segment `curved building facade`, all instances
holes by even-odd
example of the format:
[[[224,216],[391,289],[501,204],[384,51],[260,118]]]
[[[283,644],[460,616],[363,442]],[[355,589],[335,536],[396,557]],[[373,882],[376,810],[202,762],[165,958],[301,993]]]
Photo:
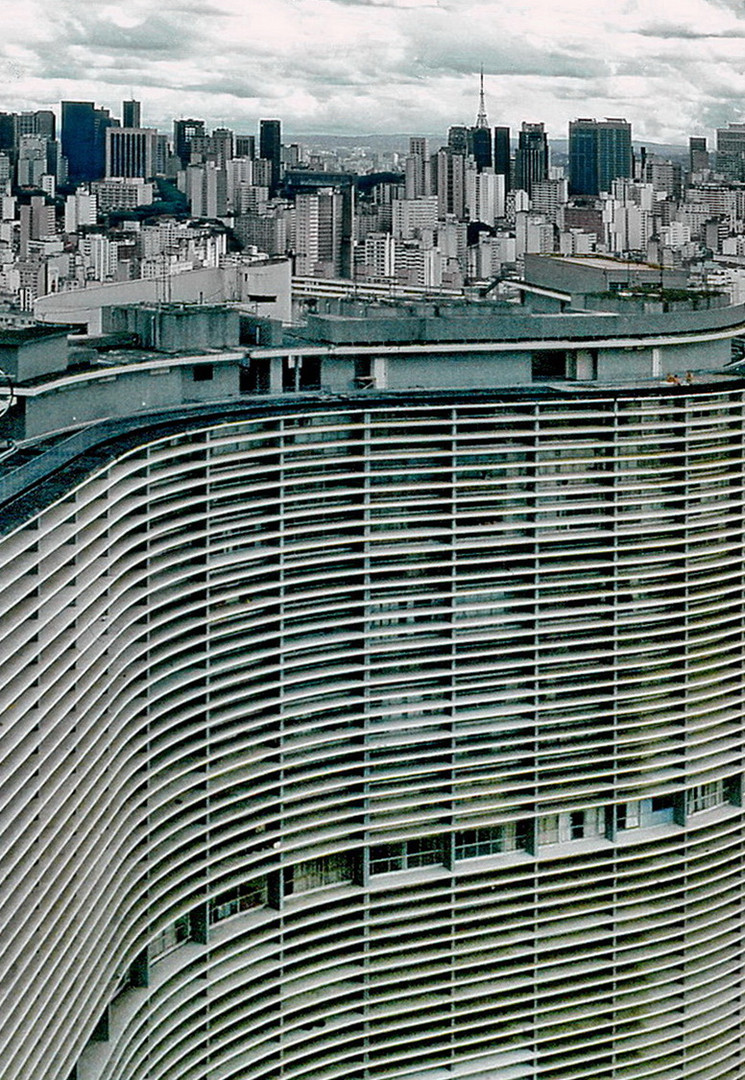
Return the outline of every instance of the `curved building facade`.
[[[0,1053],[4,1080],[443,1080],[460,1076],[496,1080],[741,1080],[743,1073],[743,647],[745,611],[743,509],[745,390],[741,381],[672,386],[354,395],[326,400],[313,395],[218,408],[179,409],[136,423],[92,427],[12,475],[4,491],[0,630],[4,660],[0,744],[2,837]]]

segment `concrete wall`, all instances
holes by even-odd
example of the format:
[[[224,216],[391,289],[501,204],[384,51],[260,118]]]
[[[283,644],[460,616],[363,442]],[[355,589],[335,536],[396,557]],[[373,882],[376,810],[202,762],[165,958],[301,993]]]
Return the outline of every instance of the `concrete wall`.
[[[745,306],[720,309],[635,315],[565,313],[561,314],[532,314],[517,306],[510,315],[417,318],[404,316],[399,319],[348,319],[328,317],[309,317],[303,336],[308,344],[383,344],[437,342],[498,341],[545,341],[548,349],[552,340],[575,339],[577,347],[583,347],[583,340],[613,337],[639,337],[741,327],[745,324]]]
[[[598,351],[597,375],[597,381],[601,383],[608,382],[616,383],[626,381],[633,382],[653,378],[653,358],[651,346],[640,349],[605,348]]]
[[[18,345],[0,345],[0,368],[16,382],[20,382],[65,369],[67,365],[67,330],[61,333],[40,337],[31,338],[27,340],[20,339]]]
[[[531,353],[516,353],[482,354],[474,353],[457,356],[400,357],[394,356],[388,358],[387,386],[392,389],[421,387],[456,388],[478,388],[521,385],[531,385]]]
[[[655,350],[653,345],[640,349],[600,349],[598,353],[597,378],[599,382],[633,381],[637,379],[658,379],[673,374],[683,378],[687,372],[722,370],[729,361],[731,354],[731,345],[729,339],[709,342],[686,342],[679,344],[661,346]]]
[[[289,259],[275,262],[263,262],[218,268],[199,269],[170,277],[166,282],[158,280],[140,280],[111,283],[74,291],[53,294],[39,298],[35,304],[35,315],[41,322],[85,324],[87,333],[98,334],[102,332],[101,309],[108,306],[130,304],[176,302],[217,303],[228,302],[245,303],[253,313],[289,322],[291,310],[290,296],[291,280]]]
[[[347,358],[323,357],[321,363],[321,384],[323,389],[335,392],[344,392],[357,389],[355,381],[355,365],[353,359]]]
[[[194,365],[185,365],[179,369],[181,376],[181,402],[206,402],[239,396],[239,367],[238,362],[211,365],[212,369],[212,379],[194,377],[200,374],[205,375],[204,368],[210,362],[206,359]]]
[[[200,302],[209,297],[212,302],[218,298],[223,299],[224,274],[220,269],[200,269],[168,278],[168,293],[165,295],[162,281],[144,279],[106,284],[79,290],[54,294],[39,298],[35,304],[35,315],[41,322],[66,322],[86,325],[87,333],[98,334],[102,332],[101,308],[117,305],[174,301]]]
[[[524,277],[527,283],[570,293],[600,292],[609,290],[612,286],[620,283],[631,286],[645,284],[658,286],[662,284],[664,288],[686,288],[688,276],[685,271],[625,262],[621,260],[610,262],[598,256],[590,256],[587,261],[566,259],[527,253],[524,262]]]
[[[144,348],[153,348],[166,353],[174,353],[234,348],[238,345],[240,333],[240,317],[237,309],[224,306],[191,304],[187,305],[173,305],[160,307],[135,305],[102,309],[102,326],[105,332],[125,332],[137,334]]]
[[[661,348],[662,374],[672,373],[683,374],[688,370],[692,371],[703,370],[720,370],[731,361],[731,342],[728,338],[721,341],[699,342],[689,342]]]
[[[129,416],[141,411],[185,403],[218,400],[239,396],[239,368],[237,362],[212,365],[212,379],[195,380],[193,364],[175,367],[106,375],[94,379],[78,380],[25,400],[25,430],[16,437],[33,438],[47,432],[83,424],[96,419]]]
[[[247,265],[241,265],[238,271],[240,278],[238,289],[240,300],[252,313],[281,321],[288,325],[292,320],[292,303],[291,299],[292,279],[292,267],[290,259],[279,259],[258,262]]]

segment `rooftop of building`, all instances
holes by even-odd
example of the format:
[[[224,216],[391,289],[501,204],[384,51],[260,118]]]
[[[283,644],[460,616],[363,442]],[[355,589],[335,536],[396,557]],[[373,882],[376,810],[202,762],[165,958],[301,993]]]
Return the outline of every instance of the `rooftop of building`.
[[[568,265],[601,270],[614,270],[623,269],[632,273],[642,271],[654,272],[659,273],[662,268],[659,264],[640,262],[630,262],[629,260],[606,255],[589,254],[565,255],[547,253],[537,257],[542,261],[550,262],[560,265]]]
[[[0,324],[0,346],[9,347],[19,346],[28,342],[40,340],[57,336],[66,336],[73,331],[74,327],[70,325],[60,325],[36,323],[31,325],[23,325],[13,326]]]

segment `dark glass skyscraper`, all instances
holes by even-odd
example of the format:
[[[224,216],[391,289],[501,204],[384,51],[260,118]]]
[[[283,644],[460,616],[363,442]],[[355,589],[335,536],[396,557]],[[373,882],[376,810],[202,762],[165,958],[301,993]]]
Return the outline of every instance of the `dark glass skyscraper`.
[[[522,189],[531,194],[533,184],[548,178],[548,143],[543,123],[528,123],[524,122],[521,128],[515,162],[515,184],[518,189]]]
[[[271,161],[271,176],[270,195],[276,194],[280,184],[281,146],[281,122],[277,120],[261,120],[259,132],[259,157]]]
[[[141,102],[134,100],[126,100],[122,102],[122,126],[126,128],[139,128],[141,125]]]
[[[579,119],[569,124],[569,147],[570,195],[597,195],[601,192],[610,191],[614,178],[632,176],[631,125],[624,119],[610,118],[603,121],[591,119]]]
[[[190,163],[190,150],[192,138],[203,137],[205,133],[205,121],[198,119],[189,118],[174,121],[174,146],[175,152],[184,167]]]
[[[694,137],[689,137],[689,167],[691,172],[698,172],[709,168],[709,155],[707,149],[707,141],[706,137]]]
[[[476,126],[469,129],[468,136],[468,152],[473,156],[479,171],[492,166],[492,142],[490,129]]]
[[[510,190],[510,162],[511,158],[510,135],[510,129],[506,126],[498,126],[494,128],[494,170],[497,175],[503,175],[505,178],[505,191]]]
[[[62,124],[61,141],[63,155],[67,158],[70,181],[76,182],[100,179],[105,173],[105,152],[107,128],[116,124],[107,109],[96,108],[92,102],[65,101],[61,103]]]
[[[465,155],[468,151],[468,128],[462,125],[453,125],[448,130],[448,141],[447,146],[452,152]]]

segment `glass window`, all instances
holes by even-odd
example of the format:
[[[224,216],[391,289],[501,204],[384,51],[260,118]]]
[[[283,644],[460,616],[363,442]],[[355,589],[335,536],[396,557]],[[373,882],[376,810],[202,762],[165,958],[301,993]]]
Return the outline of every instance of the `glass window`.
[[[442,836],[429,836],[404,841],[372,846],[370,850],[370,874],[385,873],[424,866],[442,864],[444,855],[444,842]]]
[[[700,812],[725,803],[723,781],[720,780],[694,786],[687,792],[686,811],[691,814]]]
[[[585,834],[585,811],[573,811],[570,813],[569,832],[571,840],[584,838]]]
[[[189,940],[191,936],[191,921],[188,913],[181,916],[165,928],[153,939],[148,948],[148,957],[152,962],[171,950],[184,941]]]
[[[616,825],[618,830],[630,829],[639,827],[639,802],[636,800],[619,804],[616,808]]]
[[[253,881],[240,884],[218,895],[210,904],[210,922],[214,923],[231,917],[247,910],[262,906],[267,903],[267,878],[264,876]]]
[[[299,863],[293,867],[286,884],[291,887],[285,888],[287,892],[298,893],[339,883],[352,881],[353,871],[351,854],[345,853],[337,853],[309,860]]]
[[[372,846],[370,850],[370,874],[376,874],[385,873],[404,869],[404,842],[397,842]]]
[[[443,846],[440,837],[415,838],[406,842],[406,868],[428,865],[439,864],[443,862]]]
[[[483,827],[457,832],[455,838],[455,859],[467,859],[517,850],[517,836],[516,823],[511,822],[503,825],[488,827]]]
[[[538,841],[539,845],[544,845],[555,844],[559,842],[559,814],[551,814],[549,815],[543,815],[538,818]]]

